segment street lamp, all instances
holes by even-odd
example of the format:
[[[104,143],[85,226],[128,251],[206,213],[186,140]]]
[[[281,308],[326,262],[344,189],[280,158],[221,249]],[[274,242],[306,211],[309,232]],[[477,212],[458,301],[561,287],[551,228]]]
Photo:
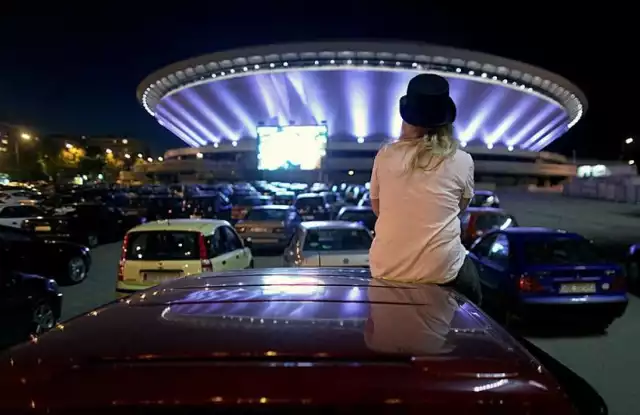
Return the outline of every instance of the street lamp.
[[[64,145],[66,146],[65,147],[68,149],[72,149],[73,147],[73,145],[68,143]]]
[[[147,161],[149,162],[153,162],[153,159],[150,157],[148,157]]]
[[[158,159],[157,157],[158,161],[161,161],[159,162],[163,161],[163,157],[158,157]]]
[[[626,144],[630,144],[633,143],[634,139],[631,137],[630,137],[626,139],[625,142]]]
[[[635,163],[635,161],[633,160],[629,160],[628,163],[630,165],[634,165]]]
[[[20,162],[20,155],[19,140],[16,139],[14,143],[15,150],[16,166],[18,168],[19,168]],[[31,136],[30,134],[24,132],[19,135],[21,139],[26,141],[30,141],[32,137]]]
[[[131,157],[131,155],[130,154],[126,154],[123,156],[127,159],[130,159]]]
[[[137,154],[138,158],[143,158],[143,154],[141,153],[139,153]]]
[[[112,154],[113,153],[111,149],[108,148],[104,151],[108,154]]]

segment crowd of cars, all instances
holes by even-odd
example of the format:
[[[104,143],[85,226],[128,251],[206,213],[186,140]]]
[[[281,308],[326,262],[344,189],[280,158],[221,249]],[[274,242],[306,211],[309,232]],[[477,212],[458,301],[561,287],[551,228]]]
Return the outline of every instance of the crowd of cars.
[[[604,405],[584,382],[532,345],[518,343],[483,312],[508,328],[531,320],[586,319],[602,330],[627,309],[625,268],[601,256],[593,244],[578,234],[553,229],[520,227],[515,217],[502,209],[496,193],[478,190],[468,209],[460,215],[462,239],[479,271],[484,295],[483,311],[447,288],[388,283],[370,280],[368,252],[375,234],[376,217],[370,206],[368,186],[256,182],[250,183],[159,186],[120,189],[107,187],[61,188],[49,193],[30,191],[0,206],[0,266],[2,313],[13,341],[32,335],[32,342],[11,350],[11,377],[29,376],[30,365],[45,348],[53,360],[99,359],[103,368],[123,370],[114,378],[106,372],[86,372],[84,376],[104,376],[101,381],[111,385],[100,397],[86,388],[74,398],[73,408],[97,408],[125,398],[116,378],[145,379],[145,385],[131,402],[157,402],[186,399],[202,405],[206,390],[194,383],[188,396],[173,393],[142,369],[149,362],[180,377],[189,362],[242,364],[259,387],[245,389],[243,397],[224,382],[213,379],[218,395],[206,402],[220,406],[248,398],[247,404],[274,402],[296,407],[304,395],[314,405],[334,404],[348,398],[331,394],[345,381],[351,385],[364,378],[379,378],[381,383],[360,387],[373,405],[395,403],[441,409],[437,396],[461,397],[459,411],[474,407],[492,395],[487,411],[575,413],[576,407],[599,408]],[[87,277],[91,264],[90,248],[113,241],[123,241],[114,291],[121,300],[57,328],[62,299],[57,284],[79,284]],[[364,367],[361,373],[351,372],[335,385],[323,381],[322,392],[305,395],[313,385],[284,367],[339,367],[343,362]],[[261,363],[280,368],[301,383],[299,392],[282,390],[283,382],[273,382],[266,395],[262,380],[273,379],[273,371],[259,369]],[[48,410],[70,403],[30,388],[30,396],[15,394],[7,403],[44,402]],[[282,269],[254,269],[254,255],[262,250],[282,255]],[[106,340],[112,345],[96,353],[93,346]],[[434,358],[444,353],[453,358],[453,364]],[[385,396],[369,396],[375,388],[384,388]],[[468,392],[478,393],[473,400],[462,398]],[[73,337],[73,344],[63,348],[61,343]],[[426,386],[423,380],[446,379]],[[318,376],[326,381],[333,369]],[[6,379],[0,374],[0,386],[7,386]],[[406,372],[392,367],[407,364]],[[192,338],[186,347],[179,339]]]

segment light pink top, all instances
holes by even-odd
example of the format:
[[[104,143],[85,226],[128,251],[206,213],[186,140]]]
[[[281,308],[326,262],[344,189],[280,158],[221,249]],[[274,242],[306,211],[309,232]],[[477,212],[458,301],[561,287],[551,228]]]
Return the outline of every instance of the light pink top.
[[[370,266],[373,277],[396,281],[416,283],[445,283],[455,279],[467,253],[460,239],[459,204],[462,197],[469,198],[473,197],[474,178],[474,165],[471,156],[460,149],[452,156],[444,160],[436,170],[428,171],[405,172],[405,164],[408,160],[406,147],[392,144],[381,149],[375,158],[370,185],[370,199],[379,199],[380,210],[375,229],[375,238],[370,251]]]

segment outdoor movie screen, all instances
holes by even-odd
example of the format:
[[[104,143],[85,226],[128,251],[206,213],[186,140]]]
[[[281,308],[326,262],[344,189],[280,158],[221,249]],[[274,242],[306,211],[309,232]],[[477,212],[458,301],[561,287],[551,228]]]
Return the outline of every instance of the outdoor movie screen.
[[[258,146],[258,169],[263,170],[277,170],[281,169],[292,170],[313,170],[321,168],[322,159],[326,153],[328,130],[326,125],[312,126],[261,126],[257,128]]]

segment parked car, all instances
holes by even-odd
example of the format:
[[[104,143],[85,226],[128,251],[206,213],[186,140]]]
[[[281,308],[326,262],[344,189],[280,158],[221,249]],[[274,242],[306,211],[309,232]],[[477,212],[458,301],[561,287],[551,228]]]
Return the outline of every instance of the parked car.
[[[353,222],[357,222],[362,224],[368,228],[373,233],[375,229],[375,225],[377,221],[377,217],[373,211],[371,207],[363,206],[346,206],[341,209],[336,218],[336,220]]]
[[[99,308],[73,320],[71,324],[53,330],[0,356],[0,384],[3,388],[0,413],[54,413],[119,414],[148,413],[326,413],[362,411],[369,413],[480,414],[561,414],[608,413],[603,400],[586,382],[526,340],[518,341],[476,307],[450,289],[428,284],[404,284],[369,278],[368,269],[293,269],[289,268],[232,271],[173,281]]]
[[[11,262],[11,269],[28,274],[34,274],[54,279],[62,285],[71,285],[80,283],[86,279],[91,266],[91,257],[89,248],[69,242],[52,240],[44,240],[27,231],[10,227],[0,226],[0,242],[3,258]]]
[[[488,207],[499,208],[500,204],[499,200],[497,196],[493,191],[485,190],[476,190],[472,199],[470,202],[470,207]]]
[[[514,216],[499,208],[481,207],[470,207],[460,216],[461,232],[461,236],[464,246],[468,248],[476,239],[489,231],[499,228],[505,228],[518,226],[518,222]]]
[[[473,244],[469,254],[479,270],[483,293],[483,303],[497,311],[500,318],[508,325],[517,320],[529,320],[587,322],[595,328],[605,328],[624,313],[628,304],[626,284],[623,267],[602,257],[592,243],[580,235],[559,230],[539,228],[516,227],[493,231],[484,235]]]
[[[312,221],[301,223],[284,253],[283,262],[284,266],[301,267],[352,267],[369,268],[369,252],[373,239],[369,230],[363,224],[343,221]]]
[[[301,219],[293,207],[284,205],[268,205],[264,206],[258,206],[251,208],[244,218],[236,223],[235,228],[238,233],[245,241],[250,240],[254,248],[261,248],[284,249],[289,243]]]
[[[45,239],[58,239],[73,242],[91,247],[104,243],[120,241],[126,230],[135,224],[140,223],[141,219],[135,216],[126,216],[120,209],[98,203],[80,203],[73,206],[73,209],[62,215],[23,220],[22,228],[31,232]]]
[[[331,220],[331,206],[323,195],[316,193],[303,193],[298,195],[294,204],[297,211],[304,221]]]
[[[4,251],[0,255],[0,350],[28,339],[30,335],[39,335],[53,328],[61,316],[62,296],[55,281],[48,278],[33,274],[27,274],[14,270]]]
[[[35,206],[15,204],[13,205],[0,205],[0,225],[18,228],[22,227],[24,221],[28,219],[46,216],[48,212]]]
[[[249,242],[243,242],[228,222],[220,220],[194,219],[174,219],[146,223],[130,230],[124,237],[119,265],[116,288],[117,295],[122,297],[158,284],[165,281],[198,274],[209,271],[217,271],[250,268],[254,264]]]
[[[272,204],[271,198],[267,196],[263,196],[257,193],[245,194],[238,194],[234,193],[229,199],[233,205],[231,212],[231,220],[236,221],[242,219],[252,207]]]

